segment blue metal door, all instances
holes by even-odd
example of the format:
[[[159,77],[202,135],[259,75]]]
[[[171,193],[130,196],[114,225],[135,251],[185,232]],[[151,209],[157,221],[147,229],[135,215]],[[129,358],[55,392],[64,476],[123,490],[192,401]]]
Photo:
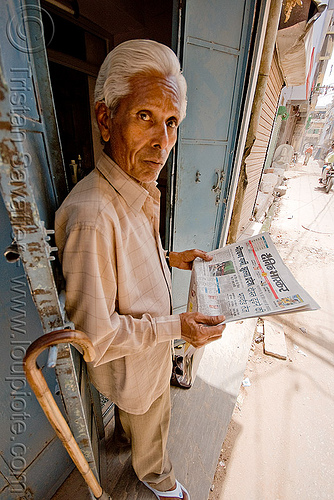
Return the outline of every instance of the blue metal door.
[[[53,228],[54,213],[67,192],[66,182],[51,93],[41,17],[41,10],[38,0],[9,0],[3,2],[0,23],[0,188],[0,231],[1,253],[0,258],[1,344],[0,413],[1,417],[0,460],[0,500],[18,500],[22,499],[49,500],[73,467],[73,463],[54,432],[26,381],[22,362],[28,346],[44,333],[65,327],[66,321],[62,314],[50,262],[53,258],[47,229]],[[77,352],[66,343],[60,346],[60,360],[57,366],[58,381],[63,396],[64,408],[60,396],[56,394],[56,380],[54,371],[46,370],[45,377],[56,400],[67,416],[72,430],[96,476],[98,475],[99,460],[98,445],[102,435],[101,421],[91,415],[90,388]],[[17,251],[13,246],[5,261],[4,254],[14,237],[22,261],[13,262]],[[47,361],[41,356],[38,361],[43,367]]]
[[[44,333],[31,294],[21,261],[9,264],[4,257],[4,251],[12,243],[13,233],[8,211],[0,196],[1,251],[0,260],[1,285],[0,289],[1,311],[1,372],[0,385],[1,389],[0,488],[0,500],[16,500],[21,498],[48,499],[73,467],[71,460],[46,419],[43,412],[26,382],[22,361],[29,344]],[[52,210],[57,204],[54,182],[59,182],[50,175],[45,147],[45,126],[36,101],[36,77],[33,73],[32,54],[27,54],[26,35],[21,22],[24,2],[2,2],[2,12],[0,24],[1,50],[1,131],[0,154],[1,166],[10,161],[15,167],[7,187],[12,190],[12,209],[22,206],[22,217],[29,218],[24,181],[28,169],[41,216],[49,228],[52,223]],[[45,375],[57,401],[61,406],[61,398],[55,394],[56,381],[54,373],[49,370]],[[48,85],[44,78],[39,84]],[[53,161],[57,164],[57,157],[53,155]],[[30,11],[31,16],[35,17],[36,12]],[[46,117],[50,110],[44,109]],[[11,154],[16,149],[17,155]]]
[[[173,243],[173,249],[177,251],[188,248],[199,248],[209,251],[218,247],[227,198],[236,142],[250,41],[255,5],[255,0],[212,0],[205,2],[198,0],[187,0],[185,10],[184,44],[183,51],[183,69],[188,85],[188,106],[187,115],[180,128],[177,152],[176,186]],[[185,272],[173,269],[173,294],[176,313],[185,307],[189,282],[189,277]]]

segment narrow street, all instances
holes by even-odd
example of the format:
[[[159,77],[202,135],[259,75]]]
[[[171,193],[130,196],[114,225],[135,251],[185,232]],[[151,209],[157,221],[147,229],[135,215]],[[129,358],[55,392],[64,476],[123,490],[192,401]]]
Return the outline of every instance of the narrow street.
[[[286,171],[288,193],[277,202],[270,232],[280,254],[296,278],[321,306],[321,310],[280,316],[279,320],[285,331],[288,356],[286,361],[263,354],[263,342],[253,343],[244,377],[248,377],[251,385],[241,389],[219,460],[212,490],[208,500],[321,500],[334,498],[334,340],[333,336],[334,310],[334,192],[327,194],[319,185],[318,180],[321,170],[312,157],[307,167],[299,163]]]

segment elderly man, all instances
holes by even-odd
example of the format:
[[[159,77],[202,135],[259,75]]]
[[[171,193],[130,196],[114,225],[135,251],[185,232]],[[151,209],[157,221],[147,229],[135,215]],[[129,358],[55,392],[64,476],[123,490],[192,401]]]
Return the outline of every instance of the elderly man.
[[[177,138],[177,128],[186,113],[186,84],[176,57],[168,47],[149,40],[130,40],[116,47],[107,57],[100,70],[95,89],[95,106],[97,122],[105,147],[94,171],[77,184],[58,211],[56,217],[56,240],[66,282],[66,311],[76,327],[89,335],[98,354],[89,368],[93,383],[100,392],[116,403],[123,429],[131,441],[132,463],[137,476],[160,499],[190,499],[188,492],[176,479],[166,448],[170,416],[169,382],[171,374],[171,341],[180,337],[199,347],[222,336],[224,316],[211,317],[196,313],[172,315],[170,276],[168,265],[189,270],[195,257],[211,260],[205,252],[198,250],[166,253],[162,248],[159,235],[159,193],[155,182]]]

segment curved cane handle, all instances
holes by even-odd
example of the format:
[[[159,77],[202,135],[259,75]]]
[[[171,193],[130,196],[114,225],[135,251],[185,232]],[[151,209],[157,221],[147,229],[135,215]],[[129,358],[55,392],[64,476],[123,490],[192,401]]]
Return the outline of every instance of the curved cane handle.
[[[77,330],[63,329],[50,332],[38,338],[29,347],[24,361],[31,363],[33,358],[36,360],[40,353],[44,351],[48,347],[62,343],[69,343],[78,345],[83,349],[84,353],[83,355],[86,362],[93,361],[95,357],[95,350],[91,341],[86,334]]]
[[[80,472],[96,498],[101,498],[105,494],[102,489],[74,438],[68,425],[57,405],[47,384],[41,371],[37,366],[36,361],[39,355],[47,348],[53,345],[64,343],[72,343],[82,347],[85,361],[92,361],[95,357],[95,350],[88,336],[82,332],[75,330],[68,330],[64,329],[47,333],[36,340],[29,346],[23,361],[25,371],[27,380],[35,394],[45,414],[56,433],[63,443],[71,458]]]

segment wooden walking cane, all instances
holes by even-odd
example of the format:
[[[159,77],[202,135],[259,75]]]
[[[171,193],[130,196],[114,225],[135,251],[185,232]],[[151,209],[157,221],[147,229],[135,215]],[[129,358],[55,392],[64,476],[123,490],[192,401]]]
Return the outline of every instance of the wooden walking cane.
[[[27,351],[23,361],[27,380],[35,394],[46,416],[81,474],[92,492],[96,499],[103,500],[112,500],[110,496],[104,492],[75,440],[71,431],[65,419],[59,409],[45,380],[41,370],[37,365],[37,357],[47,348],[62,343],[69,343],[77,345],[83,349],[83,355],[86,362],[92,361],[95,357],[95,350],[89,338],[82,332],[75,330],[64,329],[47,333],[39,338],[30,345]]]

